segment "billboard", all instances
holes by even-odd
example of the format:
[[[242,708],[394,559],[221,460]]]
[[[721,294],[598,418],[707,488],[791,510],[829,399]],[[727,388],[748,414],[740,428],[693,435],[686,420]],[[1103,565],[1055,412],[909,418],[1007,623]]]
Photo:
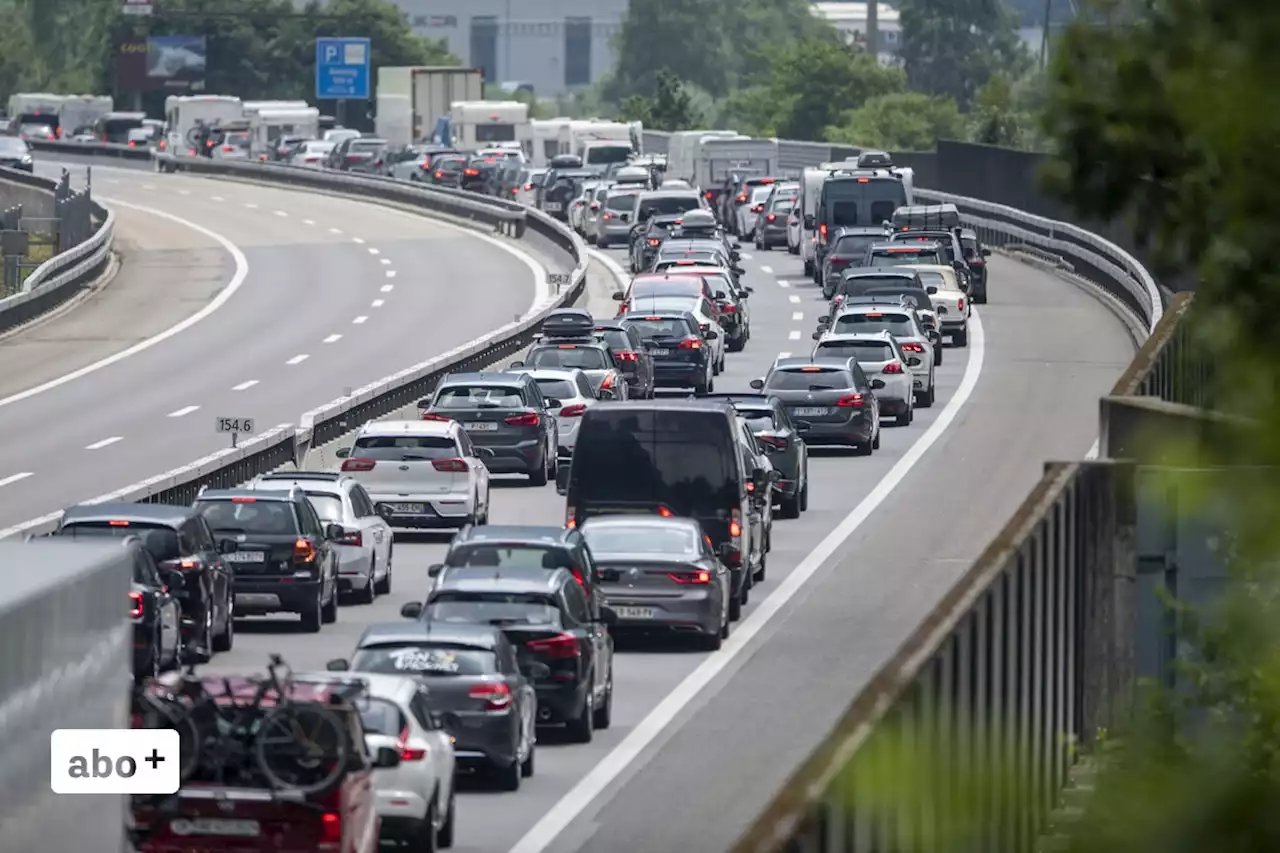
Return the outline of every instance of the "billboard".
[[[207,62],[207,41],[205,36],[153,36],[144,38],[130,38],[118,44],[116,55],[116,72],[117,88],[123,91],[164,91],[174,93],[199,92],[204,91]]]

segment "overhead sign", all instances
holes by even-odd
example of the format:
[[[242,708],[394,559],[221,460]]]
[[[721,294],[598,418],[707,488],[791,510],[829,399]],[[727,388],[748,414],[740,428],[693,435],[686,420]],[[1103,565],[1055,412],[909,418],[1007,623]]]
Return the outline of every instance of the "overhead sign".
[[[125,0],[122,9],[122,13],[126,15],[139,16],[149,16],[153,14],[153,5],[152,0]]]
[[[367,100],[371,98],[371,54],[370,39],[338,37],[334,38],[317,38],[316,43],[316,98],[320,100]]]

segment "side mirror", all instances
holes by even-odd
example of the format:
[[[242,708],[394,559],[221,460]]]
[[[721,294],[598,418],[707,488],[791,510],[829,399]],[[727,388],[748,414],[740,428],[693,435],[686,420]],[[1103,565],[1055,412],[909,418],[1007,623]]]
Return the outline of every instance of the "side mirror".
[[[703,333],[704,338],[709,341],[713,341],[719,339],[719,333],[713,330],[708,330]]]
[[[218,545],[219,553],[224,555],[236,552],[238,549],[238,543],[233,539],[224,538],[224,539],[219,540]]]
[[[614,626],[617,622],[617,613],[613,608],[607,605],[600,605],[600,611],[601,621],[608,626]]]
[[[384,746],[377,749],[373,759],[373,767],[376,769],[387,769],[399,766],[401,759],[401,755],[399,751],[391,747]]]
[[[726,300],[727,296],[723,290],[718,290],[713,293],[713,298],[717,300]]]
[[[829,314],[827,315],[823,315],[818,318],[818,323],[821,325],[829,325],[831,318]]]
[[[762,494],[769,488],[773,481],[769,470],[762,468],[758,468],[753,471],[752,477],[752,481],[758,494]]]
[[[909,367],[918,367],[923,361],[918,357],[913,356],[908,358],[907,358],[906,362]]]
[[[385,504],[375,504],[375,510],[376,514],[389,524],[394,517],[394,512],[391,507],[390,507]]]
[[[820,330],[812,333],[811,338],[816,341],[821,339],[825,333]]]
[[[734,250],[739,250],[742,248],[742,244],[739,242],[735,242],[730,246]]]
[[[559,408],[563,406],[562,401],[554,398],[544,398],[544,406],[547,408]]]
[[[815,226],[815,217],[812,215],[805,215],[803,220],[804,224],[804,228],[807,230],[813,230]]]
[[[430,398],[422,398],[417,401],[416,406],[419,410],[424,410],[429,408],[431,404]]]
[[[429,566],[427,572],[429,577],[434,578],[438,577],[440,573],[444,570],[445,566],[443,563],[437,563]]]
[[[335,451],[335,456],[341,459],[345,459],[349,457],[351,452],[351,448],[340,448]]]
[[[616,292],[611,295],[612,300],[616,302],[623,302],[625,297],[624,293],[620,292]]]
[[[516,369],[523,368],[526,364],[522,361],[518,360],[510,363],[508,366],[511,369]]]
[[[887,384],[881,379],[873,379],[870,384],[871,388],[876,390],[883,389]]]
[[[749,386],[750,387],[755,390],[762,390],[764,386],[764,380],[758,378],[750,381]]]
[[[938,293],[938,287],[931,285],[926,287],[926,292],[930,295],[934,295]]]
[[[344,672],[350,670],[350,663],[345,659],[334,659],[327,662],[326,666],[326,670],[334,672]]]
[[[325,524],[324,531],[323,530],[325,539],[332,541],[341,539],[346,535],[347,531],[342,525],[334,523]]]
[[[775,484],[782,481],[783,477],[782,472],[777,470],[771,470],[769,474],[770,481]]]
[[[423,610],[423,604],[419,602],[407,602],[400,608],[400,614],[403,618],[410,619],[419,619]]]

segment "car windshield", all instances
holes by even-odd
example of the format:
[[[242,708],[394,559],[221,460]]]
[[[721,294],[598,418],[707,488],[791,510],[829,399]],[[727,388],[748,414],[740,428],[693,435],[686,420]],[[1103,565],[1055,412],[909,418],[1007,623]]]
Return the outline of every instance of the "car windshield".
[[[831,368],[806,369],[802,368],[783,369],[772,372],[764,385],[769,390],[789,391],[838,390],[852,387],[852,382],[848,371]]]
[[[524,407],[524,401],[518,388],[507,386],[483,385],[451,385],[441,390],[436,397],[432,407],[442,409],[519,409]]]
[[[659,555],[681,557],[698,557],[700,553],[696,534],[688,527],[660,527],[650,524],[623,525],[614,523],[593,527],[588,523],[582,531],[594,557],[642,555]]]
[[[389,436],[366,435],[357,438],[351,452],[351,457],[397,462],[410,461],[424,461],[458,457],[458,450],[455,440],[448,436],[407,436],[403,435]]]
[[[679,214],[696,209],[700,206],[699,198],[695,195],[681,195],[679,196],[668,196],[650,197],[642,199],[641,206],[652,211],[655,215],[674,214]]]
[[[299,527],[292,503],[279,500],[261,501],[251,498],[238,498],[231,500],[220,499],[197,501],[196,506],[210,527],[217,531],[232,531],[250,534],[291,535],[297,532]]]
[[[545,595],[537,593],[469,592],[463,591],[444,590],[434,593],[423,612],[423,618],[428,621],[439,621],[453,623],[552,626],[558,622],[558,610],[552,599]]]
[[[887,331],[895,337],[909,336],[914,333],[910,317],[899,313],[866,312],[841,315],[837,318],[832,331],[838,333],[861,333]]]
[[[351,661],[351,669],[357,672],[403,675],[428,676],[473,676],[496,672],[496,653],[489,650],[438,643],[416,643],[409,645],[367,647],[357,650]]]
[[[568,553],[561,548],[535,545],[513,544],[492,545],[483,543],[469,543],[455,547],[448,553],[447,564],[456,567],[511,568],[536,568],[540,569],[571,568],[574,564]]]
[[[553,367],[576,368],[586,370],[600,370],[609,368],[608,360],[604,352],[596,347],[579,347],[575,345],[560,345],[554,348],[536,349],[529,353],[528,364],[535,367]]]
[[[682,318],[669,318],[651,317],[649,318],[629,318],[622,321],[629,327],[637,330],[642,340],[657,338],[684,338],[692,335],[692,330],[687,320]]]
[[[888,342],[880,341],[828,341],[819,343],[815,350],[815,357],[826,358],[854,358],[858,361],[874,363],[890,361],[896,359],[892,347]]]
[[[576,384],[567,380],[544,378],[535,379],[544,396],[548,398],[562,400],[574,398],[578,396]]]

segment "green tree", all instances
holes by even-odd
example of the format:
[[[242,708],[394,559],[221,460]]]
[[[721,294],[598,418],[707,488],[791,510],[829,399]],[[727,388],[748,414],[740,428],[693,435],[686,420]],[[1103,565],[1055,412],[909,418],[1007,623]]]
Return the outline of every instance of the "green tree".
[[[911,88],[918,91],[952,97],[964,109],[968,108],[975,93],[994,73],[1001,72],[1017,77],[1029,67],[1030,58],[1016,31],[1016,16],[999,0],[900,0],[900,15],[902,34],[901,55]]]
[[[938,139],[957,139],[965,137],[966,122],[954,101],[943,96],[932,96],[914,92],[899,92],[872,97],[861,107],[848,113],[840,125],[827,129],[827,138],[834,142],[893,151],[932,151]]]
[[[639,95],[632,95],[623,103],[622,114],[627,120],[641,121],[645,128],[670,132],[694,129],[701,123],[701,116],[692,104],[692,95],[685,91],[682,82],[667,69],[660,69],[655,80],[656,94],[651,98]]]

